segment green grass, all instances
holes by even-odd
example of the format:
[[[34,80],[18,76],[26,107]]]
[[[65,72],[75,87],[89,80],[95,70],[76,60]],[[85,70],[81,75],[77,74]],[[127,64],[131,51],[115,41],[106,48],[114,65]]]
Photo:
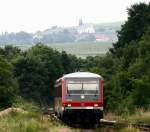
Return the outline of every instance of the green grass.
[[[131,114],[126,114],[121,116],[117,115],[116,115],[112,113],[111,112],[106,114],[104,118],[110,120],[114,120],[120,123],[135,124],[150,124],[150,111],[145,111],[142,109],[137,109],[135,113],[130,115]]]
[[[15,103],[13,107],[18,107],[24,110],[26,112],[22,113],[13,112],[6,116],[0,118],[0,132],[64,132],[79,132],[82,130],[78,128],[70,128],[69,126],[62,124],[59,123],[46,116],[43,116],[41,110],[39,106],[34,103],[30,103],[20,99],[20,100]],[[126,117],[118,116],[112,113],[107,113],[104,117],[105,119],[114,120],[118,121],[118,122],[123,124],[136,123],[150,123],[150,111],[144,112],[146,111],[141,110],[137,110],[137,111],[135,114],[131,115],[126,115]],[[139,130],[132,127],[127,127],[127,125],[121,125],[116,124],[116,125],[109,127],[111,126],[99,126],[93,131],[100,132],[108,132],[106,131],[115,132],[139,132]]]
[[[37,115],[37,117],[33,116],[31,116],[31,114],[27,113],[29,114],[17,113],[14,112],[8,115],[8,116],[1,119],[0,120],[0,132],[47,132],[54,131],[58,132],[60,128],[61,129],[64,128],[69,129],[69,127],[65,126],[62,125],[57,123],[57,125],[55,122],[51,122],[48,118]]]
[[[43,116],[41,111],[39,107],[33,103],[29,103],[24,101],[22,103],[20,100],[20,102],[14,105],[15,106],[20,108],[26,111],[24,113],[12,112],[5,116],[0,118],[0,132],[60,132],[64,130],[65,131],[70,131],[70,130],[71,128],[65,125],[63,125],[57,122],[50,120],[52,119],[46,116]],[[76,129],[72,129],[71,131],[73,132],[77,132],[80,130]]]
[[[96,132],[140,132],[140,130],[132,127],[116,126],[102,126],[98,128],[97,127]]]
[[[32,102],[27,102],[21,99],[17,99],[20,100],[16,102],[13,107],[18,107],[24,110],[26,112],[22,113],[13,112],[6,116],[0,118],[0,132],[64,132],[80,132],[81,129],[77,128],[71,128],[68,126],[57,122],[52,120],[46,116],[43,116],[41,111],[40,106],[39,106]],[[119,121],[117,122],[125,124],[134,123],[146,123],[150,124],[150,111],[145,112],[144,110],[140,109],[141,110],[137,110],[137,112],[135,114],[131,115],[126,114],[126,116],[118,116],[112,113],[108,113],[103,117],[106,119]],[[101,125],[96,128],[95,129],[96,132],[100,132],[98,131],[104,132],[108,131],[115,132],[139,132],[139,130],[132,127],[127,127],[127,125],[114,125],[113,127],[105,126]]]
[[[150,124],[150,111],[145,112],[143,109],[138,109],[140,110],[137,110],[135,114],[128,117],[128,122],[138,124]]]
[[[110,112],[106,114],[105,114],[104,118],[108,120],[117,121],[120,125],[117,124],[112,127],[106,126],[97,128],[97,131],[104,132],[110,131],[111,132],[140,132],[140,130],[136,128],[131,127],[131,125],[129,128],[128,124],[150,124],[150,111],[145,111],[141,109],[137,109],[136,111],[137,112],[131,115],[127,114],[126,114],[122,116],[118,115],[114,115],[116,114]]]

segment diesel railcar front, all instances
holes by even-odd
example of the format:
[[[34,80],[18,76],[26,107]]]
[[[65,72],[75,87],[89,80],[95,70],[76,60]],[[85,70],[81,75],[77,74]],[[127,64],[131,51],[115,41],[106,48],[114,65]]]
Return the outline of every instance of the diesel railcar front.
[[[55,108],[54,109],[57,116],[65,121],[68,120],[75,123],[98,123],[101,117],[102,119],[103,117],[103,79],[100,75],[88,72],[74,72],[76,73],[71,73],[63,76],[57,80],[56,81],[55,86],[56,96],[55,94],[54,104]]]

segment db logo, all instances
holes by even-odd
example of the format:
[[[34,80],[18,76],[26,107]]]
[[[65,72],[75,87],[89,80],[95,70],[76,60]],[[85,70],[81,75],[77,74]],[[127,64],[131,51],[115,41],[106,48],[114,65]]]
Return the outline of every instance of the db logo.
[[[82,108],[84,105],[84,103],[81,103]]]

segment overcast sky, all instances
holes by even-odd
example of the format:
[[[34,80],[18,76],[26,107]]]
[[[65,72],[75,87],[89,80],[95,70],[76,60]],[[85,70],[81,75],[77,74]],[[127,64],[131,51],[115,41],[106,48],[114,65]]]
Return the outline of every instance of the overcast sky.
[[[6,32],[4,31],[13,32],[17,32],[22,30],[25,31],[30,32],[34,32],[38,30],[44,30],[51,27],[55,25],[60,26],[76,26],[78,23],[79,18],[82,18],[84,23],[101,23],[108,22],[123,21],[127,19],[127,12],[126,8],[131,6],[132,4],[141,2],[145,1],[146,3],[150,2],[150,0],[0,0],[0,32]]]

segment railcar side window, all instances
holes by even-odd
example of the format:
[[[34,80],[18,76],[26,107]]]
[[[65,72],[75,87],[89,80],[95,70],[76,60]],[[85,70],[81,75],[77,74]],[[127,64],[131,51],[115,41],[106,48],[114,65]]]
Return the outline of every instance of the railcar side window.
[[[62,90],[61,87],[61,83],[60,82],[56,82],[55,85],[55,92],[56,96],[55,94],[56,97],[61,97]]]

